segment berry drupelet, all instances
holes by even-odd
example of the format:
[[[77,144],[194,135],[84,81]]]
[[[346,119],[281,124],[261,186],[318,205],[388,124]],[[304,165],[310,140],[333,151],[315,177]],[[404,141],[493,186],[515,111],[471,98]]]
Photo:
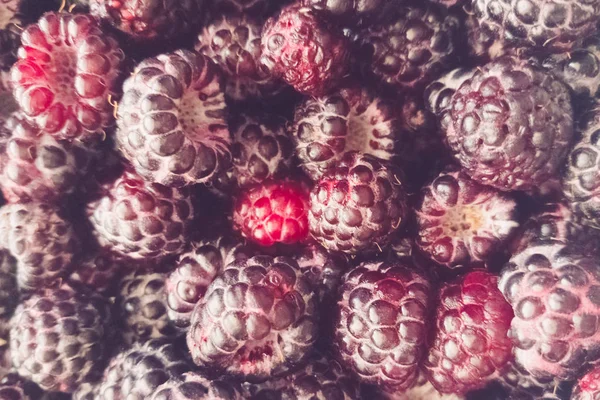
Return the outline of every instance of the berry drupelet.
[[[146,180],[176,187],[210,181],[230,158],[229,147],[231,141],[226,121],[226,106],[218,67],[207,57],[185,50],[177,50],[176,52],[146,59],[135,68],[133,75],[126,80],[123,87],[123,97],[118,107],[117,130],[116,137],[120,151],[131,162],[138,173]]]

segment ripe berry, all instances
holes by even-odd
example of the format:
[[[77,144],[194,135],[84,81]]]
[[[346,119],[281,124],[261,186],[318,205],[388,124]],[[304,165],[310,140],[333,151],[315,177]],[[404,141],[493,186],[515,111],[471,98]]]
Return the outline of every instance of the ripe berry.
[[[26,120],[24,115],[20,113],[14,113],[7,121],[2,130],[0,141],[0,184],[4,197],[10,202],[21,202],[36,201],[55,202],[73,191],[79,179],[85,173],[90,159],[90,155],[86,145],[79,142],[69,142],[57,139]]]
[[[566,156],[573,134],[573,120],[570,95],[566,86],[539,68],[513,57],[502,57],[480,68],[462,84],[452,97],[450,113],[452,122],[445,130],[446,138],[454,154],[467,174],[475,181],[506,191],[532,189],[556,175]]]
[[[341,22],[350,23],[355,23],[364,20],[370,21],[383,14],[386,4],[385,0],[365,0],[361,1],[349,0],[302,0],[301,3],[304,6],[309,7],[326,12]]]
[[[188,372],[181,376],[175,377],[158,387],[150,398],[150,400],[195,400],[199,399],[232,400],[242,400],[244,399],[240,393],[241,389],[237,383],[226,379],[228,378],[211,380],[195,372]]]
[[[80,242],[72,225],[64,216],[64,212],[55,207],[43,203],[8,204],[0,208],[0,247],[7,250],[17,261],[17,279],[19,287],[23,290],[30,290],[48,285],[57,280],[68,273]]]
[[[400,139],[400,122],[396,115],[396,111],[389,102],[376,96],[369,90],[356,87],[341,89],[336,93],[318,98],[308,98],[296,108],[294,120],[293,136],[296,146],[297,155],[305,172],[315,181],[336,166],[346,153],[353,151],[370,154],[383,160],[390,160],[395,154],[395,146]]]
[[[116,254],[134,259],[156,259],[181,253],[185,248],[189,232],[189,226],[194,212],[189,191],[187,188],[177,189],[166,187],[159,184],[144,182],[137,174],[127,170],[117,180],[104,187],[104,196],[89,204],[87,210],[89,219],[94,229],[94,233],[100,244]]]
[[[217,66],[207,57],[185,50],[146,59],[136,67],[132,76],[125,81],[123,88],[123,98],[119,105],[116,137],[121,151],[143,178],[150,181],[176,187],[210,181],[222,167],[229,157],[230,138],[225,119],[226,107]]]
[[[17,307],[11,322],[10,346],[13,364],[20,375],[33,381],[46,390],[71,393],[82,383],[93,381],[100,376],[112,332],[112,324],[109,302],[100,295],[63,283],[62,284],[36,292]]]
[[[276,243],[282,243],[289,244],[303,241],[308,236],[308,222],[307,215],[309,207],[307,189],[300,183],[289,181],[270,181],[262,184],[253,186],[242,192],[237,199],[233,215],[235,228],[241,232],[243,236],[263,246],[270,246]]]
[[[393,262],[367,262],[351,270],[345,277],[340,289],[341,297],[338,303],[338,311],[335,321],[334,349],[337,357],[344,366],[359,376],[362,382],[374,384],[389,392],[400,391],[410,388],[416,379],[420,362],[426,351],[429,316],[428,310],[431,305],[431,284],[425,276],[416,270],[412,264],[401,261]]]
[[[485,271],[476,270],[453,282],[444,284],[440,289],[437,312],[435,336],[424,364],[425,370],[430,381],[440,392],[463,394],[470,390],[482,388],[490,381],[501,375],[503,369],[512,358],[512,344],[507,334],[513,315],[512,309],[497,288],[497,277]]]
[[[270,18],[263,26],[261,63],[275,76],[280,77],[299,92],[313,96],[320,96],[326,94],[338,85],[349,69],[349,54],[347,41],[339,30],[325,21],[319,13],[312,9],[294,4],[284,8],[278,16]]]
[[[225,96],[234,101],[240,101],[271,96],[280,91],[282,83],[260,66],[262,25],[246,17],[225,17],[205,27],[198,37],[198,41],[195,45],[195,50],[211,59],[222,69],[225,79]]]
[[[19,50],[19,59],[11,70],[11,81],[14,95],[23,112],[44,131],[61,139],[74,139],[97,133],[113,124],[113,110],[108,101],[109,95],[114,94],[124,56],[116,40],[102,30],[98,22],[92,16],[81,14],[57,13],[46,13],[37,23],[26,28],[21,35],[22,46]]]
[[[125,270],[125,263],[117,260],[115,256],[107,252],[100,251],[87,254],[73,266],[73,271],[69,276],[69,280],[85,286],[94,291],[106,295],[110,295],[117,286],[118,280]]]
[[[516,211],[516,201],[509,195],[497,191],[489,187],[478,184],[462,173],[458,172],[444,172],[422,190],[422,200],[417,210],[418,238],[417,243],[422,250],[438,263],[450,266],[465,265],[475,261],[484,261],[505,242],[518,226]]]
[[[448,12],[442,7],[430,3],[418,6],[413,3],[409,6],[395,7],[391,18],[387,22],[373,25],[357,33],[355,40],[357,51],[356,59],[362,64],[363,73],[367,75],[373,75],[378,79],[399,89],[414,88],[421,88],[435,78],[442,72],[451,68],[456,64],[457,60],[455,53],[458,46],[458,29],[460,25],[458,18]]]
[[[167,311],[168,318],[179,328],[184,329],[189,328],[192,312],[195,306],[205,294],[208,287],[214,279],[229,263],[249,258],[253,255],[254,250],[235,238],[229,237],[220,237],[216,240],[206,241],[195,244],[193,249],[181,255],[174,271],[169,274],[165,284]]]
[[[307,358],[318,335],[317,300],[308,281],[303,277],[297,264],[290,259],[281,257],[257,256],[246,260],[233,262],[212,282],[203,298],[193,311],[191,325],[187,335],[187,344],[194,362],[200,366],[226,372],[249,379],[263,380],[284,374]]]
[[[91,14],[108,22],[134,39],[139,40],[171,39],[189,31],[196,23],[202,9],[200,0],[147,0],[143,1],[131,0],[88,0]]]
[[[588,372],[578,380],[573,390],[573,393],[571,397],[572,400],[593,400],[597,399],[600,394],[600,367],[596,367]]]
[[[600,300],[596,293],[600,285],[598,275],[598,262],[593,255],[583,254],[576,248],[566,246],[558,241],[546,241],[537,243],[514,255],[501,272],[499,283],[499,288],[513,308],[515,317],[512,322],[510,334],[515,346],[514,350],[516,361],[533,376],[539,378],[556,378],[562,380],[570,380],[576,377],[582,368],[597,359],[600,337],[597,324],[600,307]]]
[[[316,183],[310,195],[310,211],[308,217],[311,235],[324,247],[330,251],[340,251],[353,254],[387,245],[391,234],[404,222],[406,215],[405,194],[397,177],[387,166],[372,156],[351,152],[346,154],[337,166]]]

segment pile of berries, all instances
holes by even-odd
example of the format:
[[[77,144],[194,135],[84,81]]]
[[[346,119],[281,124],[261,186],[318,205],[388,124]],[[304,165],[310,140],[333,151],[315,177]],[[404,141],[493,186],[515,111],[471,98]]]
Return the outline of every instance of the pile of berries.
[[[600,0],[0,0],[0,400],[600,400]]]

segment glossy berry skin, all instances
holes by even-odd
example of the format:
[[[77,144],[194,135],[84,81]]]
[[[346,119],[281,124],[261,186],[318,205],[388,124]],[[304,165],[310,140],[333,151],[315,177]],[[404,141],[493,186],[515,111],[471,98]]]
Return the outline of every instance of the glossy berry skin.
[[[537,399],[546,393],[550,393],[554,391],[556,384],[555,380],[552,378],[544,378],[540,379],[536,378],[530,374],[521,366],[517,362],[512,362],[507,369],[498,380],[502,386],[508,393],[510,398],[527,400],[532,399]]]
[[[410,262],[396,261],[394,262],[367,262],[353,269],[345,276],[340,290],[341,296],[338,302],[338,313],[335,318],[334,351],[338,360],[365,383],[375,384],[389,392],[405,390],[412,386],[418,374],[419,365],[426,351],[432,286],[424,274],[418,272]]]
[[[378,79],[398,89],[421,88],[435,78],[442,72],[453,67],[457,59],[455,55],[458,45],[458,31],[460,24],[458,18],[450,14],[442,7],[430,3],[419,6],[414,5],[394,8],[395,16],[391,21],[373,25],[358,33],[355,39],[355,44],[357,48],[357,60],[362,63],[363,74],[373,75]]]
[[[224,17],[213,22],[201,32],[195,45],[196,51],[212,59],[222,69],[225,80],[225,93],[229,100],[241,101],[270,96],[280,91],[282,83],[261,67],[260,58],[262,54],[261,41],[262,25],[248,17]]]
[[[117,255],[139,260],[146,259],[158,259],[166,256],[179,254],[185,250],[189,231],[189,226],[194,212],[189,190],[185,188],[177,189],[143,181],[138,175],[130,171],[125,171],[118,179],[105,187],[103,197],[89,204],[87,208],[88,217],[94,229],[94,233],[99,243]]]
[[[195,306],[205,294],[208,287],[216,277],[229,263],[250,258],[256,251],[236,238],[223,236],[213,241],[203,241],[194,245],[193,249],[182,254],[179,259],[175,268],[169,275],[165,284],[167,311],[168,318],[179,328],[186,330],[189,326],[192,313]]]
[[[559,242],[548,241],[538,243],[513,256],[501,272],[499,283],[499,288],[513,308],[515,316],[511,324],[510,336],[514,343],[515,360],[533,376],[539,378],[556,378],[562,380],[571,380],[577,377],[581,369],[596,359],[600,340],[597,323],[600,313],[600,302],[596,294],[599,286],[597,273],[598,263],[593,255],[580,254],[578,249],[569,247]]]
[[[21,202],[38,201],[55,202],[72,192],[80,178],[86,171],[90,155],[84,144],[77,142],[72,143],[62,140],[58,140],[53,136],[44,132],[27,120],[23,114],[17,112],[11,116],[1,130],[3,136],[0,139],[0,184],[4,197],[10,202]]]
[[[21,35],[22,46],[19,50],[19,59],[11,70],[11,81],[14,96],[25,115],[47,133],[61,139],[72,139],[101,134],[102,130],[113,124],[113,109],[108,101],[109,95],[114,93],[124,57],[123,53],[116,40],[102,30],[97,20],[89,15],[64,13],[46,13],[38,22],[27,27]]]
[[[5,205],[0,210],[0,247],[7,250],[17,261],[17,281],[21,290],[30,290],[48,285],[67,274],[78,249],[80,242],[71,223],[64,218],[64,213],[54,206],[42,203],[29,203]]]
[[[119,292],[116,297],[115,302],[120,324],[120,331],[124,342],[129,345],[136,342],[144,342],[151,339],[164,338],[174,338],[178,332],[167,316],[166,295],[165,287],[166,275],[138,269],[123,277],[119,285]]]
[[[465,171],[475,181],[504,191],[533,189],[555,176],[564,161],[573,135],[573,116],[569,93],[565,85],[541,69],[512,57],[502,57],[478,69],[470,79],[466,80],[454,94],[451,103],[451,123],[445,130],[446,138],[455,156]]]
[[[507,334],[513,315],[513,311],[497,288],[498,277],[484,271],[476,270],[453,282],[447,283],[442,286],[439,293],[434,340],[424,363],[425,371],[431,383],[442,393],[454,393],[463,394],[469,391],[481,388],[501,374],[503,369],[512,358],[512,344]]]
[[[275,76],[281,77],[284,81],[301,93],[313,96],[322,96],[338,85],[349,69],[349,46],[347,41],[339,30],[333,26],[328,25],[324,19],[313,9],[294,4],[286,7],[275,17],[270,18],[263,26],[261,63]]]
[[[301,3],[303,6],[310,7],[323,11],[340,21],[347,22],[356,22],[360,20],[370,20],[384,13],[381,11],[386,8],[386,2],[382,0],[368,0],[364,1],[346,0],[302,0]]]
[[[566,2],[555,0],[540,2],[530,2],[523,4],[516,0],[505,1],[493,0],[474,0],[472,4],[474,13],[481,30],[491,37],[501,42],[505,48],[522,48],[546,53],[551,52],[561,52],[570,50],[576,41],[589,35],[595,31],[595,27],[600,19],[600,2],[595,0],[589,1],[578,0]]]
[[[600,198],[598,194],[598,188],[600,188],[600,113],[594,111],[583,121],[582,135],[568,155],[566,172],[563,178],[563,192],[574,214],[581,218],[581,222],[595,229],[600,229]]]
[[[346,154],[336,168],[316,183],[310,195],[310,208],[309,217],[310,231],[313,238],[329,251],[337,251],[354,254],[367,250],[373,250],[378,245],[382,247],[388,243],[391,235],[404,221],[406,214],[405,194],[398,178],[387,166],[372,156],[352,152]]]
[[[376,96],[369,90],[357,87],[341,89],[329,95],[316,98],[308,98],[296,108],[292,133],[301,167],[315,181],[334,168],[347,152],[355,151],[370,154],[382,160],[389,160],[394,157],[396,143],[401,140],[399,119],[394,108],[390,102]]]
[[[194,362],[201,367],[215,369],[252,380],[263,380],[284,374],[307,358],[318,334],[318,318],[317,299],[308,280],[303,277],[298,266],[293,260],[281,257],[256,256],[246,260],[231,263],[209,286],[205,295],[193,311],[191,325],[187,335],[187,344]]]
[[[219,379],[211,380],[195,372],[188,372],[179,377],[175,377],[157,388],[152,396],[149,400],[194,400],[199,399],[234,400],[244,400],[240,391],[239,385],[224,379]]]
[[[177,187],[210,181],[230,156],[229,151],[230,138],[225,119],[226,107],[218,68],[209,58],[186,50],[179,50],[173,53],[146,59],[136,67],[133,75],[125,81],[123,98],[119,105],[116,137],[120,150],[144,179],[165,185]]]
[[[182,350],[170,340],[162,339],[154,339],[140,344],[136,344],[113,357],[106,369],[102,378],[91,391],[94,397],[84,398],[96,400],[132,399],[140,400],[147,399],[163,384],[172,379],[177,378],[190,371],[191,367]],[[77,400],[77,393],[74,399]]]
[[[240,187],[246,187],[256,183],[261,183],[270,179],[282,179],[292,170],[294,152],[292,142],[287,134],[286,119],[267,116],[259,118],[244,115],[240,115],[229,120],[229,127],[233,137],[233,142],[231,148],[232,155],[233,173]]]
[[[12,362],[20,375],[36,383],[45,390],[71,393],[82,383],[96,379],[100,376],[107,351],[108,341],[112,339],[110,305],[106,299],[94,293],[79,289],[66,283],[44,289],[35,293],[18,307],[12,319],[10,341]]]
[[[576,384],[573,390],[573,393],[571,397],[572,400],[595,400],[599,398],[600,394],[600,368],[596,367],[588,372],[579,379]]]
[[[170,39],[188,31],[196,24],[201,7],[201,0],[147,0],[143,1],[131,0],[114,1],[110,0],[88,0],[91,14],[98,18],[105,20],[134,39],[142,41],[161,39]]]
[[[417,216],[418,234],[417,243],[422,250],[438,263],[451,267],[485,260],[504,243],[519,225],[516,213],[517,203],[511,196],[474,182],[465,174],[458,172],[443,172],[422,190],[422,201],[416,211]]]
[[[19,294],[16,277],[16,260],[6,251],[0,251],[0,325],[4,324],[4,320],[10,316],[19,302]],[[3,330],[1,327],[0,332]]]
[[[262,246],[270,246],[276,243],[290,244],[303,241],[308,235],[308,222],[307,215],[309,207],[308,200],[308,191],[302,184],[290,181],[271,181],[248,188],[238,196],[233,214],[234,227],[241,232],[243,236]]]
[[[41,389],[34,383],[20,376],[15,372],[9,372],[11,373],[4,374],[0,380],[0,398],[10,400],[30,400],[41,399],[46,400]]]

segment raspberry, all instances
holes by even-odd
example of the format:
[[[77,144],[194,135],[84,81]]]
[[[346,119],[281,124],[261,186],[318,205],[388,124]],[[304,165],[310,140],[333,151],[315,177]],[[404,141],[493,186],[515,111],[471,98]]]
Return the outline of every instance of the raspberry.
[[[484,261],[506,241],[519,225],[516,216],[516,201],[509,195],[476,183],[460,172],[443,172],[422,190],[422,200],[417,210],[418,238],[417,243],[422,250],[438,263],[451,267],[468,264],[474,261]]]
[[[17,112],[8,119],[1,133],[0,144],[0,184],[5,198],[10,202],[21,202],[38,201],[55,202],[66,195],[72,192],[80,177],[84,174],[89,162],[87,146],[77,142],[70,143],[66,141],[59,140],[36,127],[26,120],[23,115]]]
[[[292,166],[293,146],[286,132],[286,120],[274,117],[255,118],[244,115],[240,115],[230,120],[229,127],[234,139],[231,149],[234,174],[240,187],[245,187],[255,183],[261,183],[269,179],[279,179],[288,174]]]
[[[348,264],[345,259],[334,254],[330,254],[321,247],[312,243],[295,252],[294,258],[303,274],[313,286],[318,296],[322,311],[337,300],[336,295],[339,286],[341,282],[342,276],[348,268]]]
[[[185,248],[189,232],[188,228],[194,213],[190,192],[185,188],[179,189],[170,188],[154,183],[146,183],[137,174],[126,170],[124,174],[106,188],[104,196],[88,205],[88,217],[94,229],[95,235],[101,245],[120,255],[135,259],[156,259],[181,253]]]
[[[394,396],[394,400],[466,400],[465,396],[454,394],[443,394],[436,390],[434,386],[429,382],[425,374],[421,371],[414,385],[406,391],[399,393]],[[490,400],[489,398],[485,400]],[[514,400],[518,399],[510,399]]]
[[[107,300],[97,294],[77,289],[66,283],[47,288],[35,293],[19,305],[11,322],[10,344],[12,361],[20,375],[33,381],[45,390],[72,393],[81,383],[93,381],[100,376],[103,361],[111,335],[111,322],[110,306]]]
[[[352,152],[346,154],[334,170],[323,177],[314,187],[310,195],[309,223],[311,235],[329,251],[342,251],[350,254],[354,254],[386,245],[392,232],[396,230],[405,219],[406,209],[406,200],[400,181],[387,166],[371,156]]]
[[[355,42],[357,49],[356,57],[362,64],[363,73],[373,75],[382,81],[399,89],[412,88],[421,88],[435,78],[442,72],[453,67],[457,59],[454,53],[457,46],[459,20],[454,16],[450,14],[442,7],[430,3],[423,6],[414,5],[394,8],[394,17],[391,21],[380,24],[375,24],[362,31],[358,32]]]
[[[419,364],[426,350],[427,325],[429,317],[428,308],[431,304],[431,284],[423,274],[417,271],[411,263],[403,261],[392,262],[367,262],[353,269],[345,276],[340,290],[341,296],[335,321],[334,349],[338,359],[350,370],[359,376],[362,382],[376,384],[383,389],[390,392],[405,390],[411,387],[417,377]]]
[[[196,51],[210,58],[221,67],[225,77],[225,93],[228,98],[234,101],[241,101],[253,98],[267,97],[275,94],[281,89],[281,83],[260,66],[261,48],[261,38],[262,26],[247,17],[225,17],[205,27],[198,37],[198,41],[195,46]]]
[[[233,262],[210,284],[205,295],[193,311],[191,325],[187,335],[187,344],[195,363],[203,367],[221,370],[250,379],[265,379],[283,374],[304,361],[317,338],[317,300],[308,281],[302,275],[297,264],[293,260],[280,257],[258,256],[246,260]]]
[[[226,107],[217,66],[208,58],[183,49],[172,53],[146,59],[136,67],[133,75],[125,81],[123,88],[124,94],[118,109],[118,128],[116,135],[120,149],[144,179],[170,186],[181,186],[210,181],[230,156],[229,151],[230,138],[225,119]]]
[[[72,139],[91,135],[101,131],[113,123],[112,108],[108,101],[116,86],[124,56],[115,39],[101,30],[99,24],[93,17],[82,14],[56,13],[46,13],[38,22],[25,29],[21,36],[22,46],[19,50],[19,59],[11,70],[11,80],[14,95],[23,112],[44,131],[61,139]]]
[[[87,255],[73,267],[73,272],[69,275],[69,280],[83,285],[96,292],[103,294],[112,294],[113,290],[117,285],[116,281],[125,269],[124,263],[116,259],[113,255],[102,252],[94,252]]]
[[[512,344],[507,334],[513,314],[512,309],[497,288],[497,277],[487,272],[476,270],[452,282],[443,285],[439,293],[435,337],[424,365],[427,376],[436,389],[443,393],[452,393],[463,394],[470,390],[482,388],[490,381],[498,377],[512,357]]]
[[[198,399],[237,400],[243,400],[239,386],[224,379],[210,380],[199,374],[192,372],[188,372],[181,376],[170,380],[157,388],[152,396],[149,400],[194,400]]]
[[[200,0],[147,0],[143,1],[131,0],[88,0],[91,14],[107,21],[121,31],[136,40],[171,39],[189,31],[196,25],[199,13],[202,9]]]
[[[296,145],[296,151],[302,167],[313,180],[318,180],[326,173],[334,168],[347,152],[354,151],[370,154],[383,160],[390,160],[395,154],[395,143],[400,140],[400,122],[396,118],[396,111],[389,102],[377,97],[368,90],[355,87],[342,89],[333,94],[319,98],[308,98],[296,108],[294,122],[293,135]]]
[[[125,276],[120,283],[119,293],[115,299],[116,306],[119,311],[123,340],[130,345],[136,342],[144,342],[150,339],[175,337],[178,332],[167,317],[167,312],[165,286],[166,275],[161,273],[154,273],[142,270],[136,270]]]
[[[450,114],[453,122],[445,129],[446,137],[451,148],[461,165],[474,181],[504,190],[526,190],[539,185],[555,175],[565,158],[573,135],[573,122],[570,95],[566,87],[541,69],[512,57],[502,57],[478,69],[471,78],[466,80],[452,97]]]
[[[249,398],[254,400],[287,399],[307,400],[320,399],[353,400],[361,398],[359,394],[359,385],[341,366],[337,361],[330,359],[326,356],[320,356],[302,369],[286,377],[258,384],[244,384],[244,392],[245,398]]]
[[[178,378],[185,373],[190,371],[191,367],[185,357],[185,353],[176,345],[165,339],[154,339],[141,344],[136,344],[132,347],[116,355],[110,362],[104,373],[103,377],[95,388],[82,387],[80,392],[90,391],[95,395],[90,399],[99,400],[128,399],[148,399],[163,384],[172,379]],[[75,393],[75,400],[77,400],[79,394]]]
[[[579,379],[573,390],[573,393],[571,399],[574,400],[593,400],[597,398],[600,394],[600,367],[595,367]]]
[[[598,264],[595,257],[581,254],[575,249],[556,241],[545,241],[533,245],[514,255],[500,274],[499,288],[513,307],[515,315],[510,333],[514,343],[516,361],[536,378],[557,378],[563,380],[570,380],[576,377],[581,368],[598,358],[599,342],[597,328],[597,320],[599,316],[600,303],[595,294],[599,285],[597,275]]]
[[[0,248],[6,249],[17,260],[17,279],[19,287],[23,290],[28,290],[48,285],[66,274],[71,266],[79,241],[71,224],[63,216],[63,212],[52,206],[43,203],[8,204],[0,208]]]
[[[569,154],[567,166],[563,181],[563,192],[574,214],[582,218],[581,222],[594,228],[600,229],[600,198],[597,193],[600,186],[600,113],[594,112],[584,120],[582,128],[582,135]]]
[[[250,258],[255,251],[232,237],[220,237],[215,240],[201,242],[196,245],[194,249],[181,255],[175,270],[168,276],[165,286],[168,318],[179,328],[185,329],[189,328],[192,312],[195,306],[205,294],[208,287],[214,279],[229,263]]]
[[[330,25],[313,9],[294,4],[284,8],[278,16],[270,18],[263,26],[261,63],[275,76],[280,77],[299,92],[313,96],[321,96],[335,88],[346,74],[349,68],[349,47],[347,41],[338,29]]]
[[[270,246],[276,243],[290,244],[302,241],[308,236],[308,224],[307,215],[309,207],[307,189],[300,183],[289,181],[270,181],[252,187],[241,193],[236,202],[233,217],[235,228],[241,231],[242,235],[263,246]]]
[[[504,1],[494,0],[474,0],[472,4],[479,26],[487,35],[500,41],[504,47],[511,48],[519,47],[546,53],[569,51],[576,41],[593,33],[600,18],[600,4],[596,1],[586,1],[576,0],[565,2],[561,0],[533,0],[523,3],[517,0]]]

